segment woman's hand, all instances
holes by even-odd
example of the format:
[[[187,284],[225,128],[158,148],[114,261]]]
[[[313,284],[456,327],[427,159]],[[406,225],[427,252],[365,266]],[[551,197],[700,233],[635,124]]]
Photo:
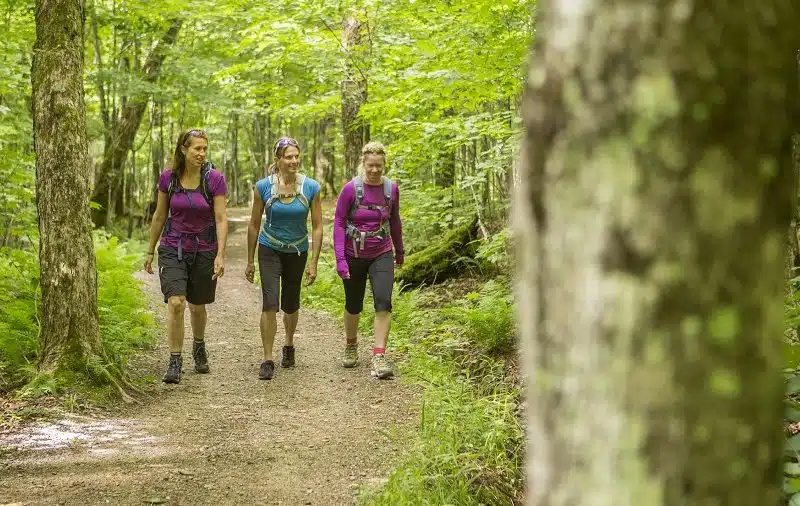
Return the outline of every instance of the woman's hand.
[[[254,262],[248,262],[248,263],[245,270],[245,277],[249,283],[254,283],[254,279],[255,267],[253,263]]]
[[[144,269],[146,273],[153,274],[154,272],[152,266],[154,255],[153,253],[148,253],[144,264]]]
[[[313,284],[317,276],[317,265],[314,263],[312,263],[307,266],[306,271],[307,282],[307,286]]]
[[[214,273],[212,277],[212,280],[220,278],[224,275],[224,260],[221,255],[217,255],[214,262]]]

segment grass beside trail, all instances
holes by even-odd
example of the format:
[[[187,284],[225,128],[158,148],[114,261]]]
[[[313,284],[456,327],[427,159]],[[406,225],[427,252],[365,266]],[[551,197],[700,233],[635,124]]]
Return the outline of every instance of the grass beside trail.
[[[508,281],[499,278],[481,284],[479,288],[455,297],[444,288],[417,290],[400,294],[396,286],[393,304],[393,321],[389,347],[401,359],[397,365],[400,377],[422,387],[423,397],[419,425],[407,445],[407,452],[395,465],[387,483],[377,488],[361,490],[361,503],[370,505],[407,504],[511,505],[519,503],[522,489],[522,463],[523,431],[518,415],[520,393],[512,366],[515,346],[512,298],[508,288]],[[326,251],[321,258],[317,282],[303,292],[303,305],[327,311],[339,319],[344,305],[343,288],[335,270],[332,254]],[[360,336],[372,336],[372,301],[368,291],[364,314],[360,323]]]

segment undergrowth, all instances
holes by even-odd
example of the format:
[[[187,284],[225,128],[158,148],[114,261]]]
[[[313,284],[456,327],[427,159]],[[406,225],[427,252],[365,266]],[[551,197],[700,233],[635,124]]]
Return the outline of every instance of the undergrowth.
[[[519,504],[522,485],[522,463],[523,431],[518,415],[519,389],[504,367],[506,357],[513,354],[515,348],[513,310],[507,279],[499,278],[482,284],[465,296],[452,301],[443,300],[442,294],[431,288],[400,293],[396,286],[393,301],[393,317],[389,348],[404,359],[398,364],[400,377],[422,387],[423,397],[419,426],[407,447],[407,452],[396,465],[385,484],[374,489],[363,489],[360,498],[363,505],[412,504],[506,505]],[[326,252],[321,259],[317,282],[303,292],[304,305],[328,311],[339,319],[344,305],[342,284],[335,272],[332,256]],[[371,297],[368,289],[359,334],[370,337],[373,313]]]
[[[152,347],[155,343],[155,321],[146,309],[146,299],[133,275],[139,267],[141,248],[137,243],[122,243],[116,238],[97,231],[95,239],[98,280],[98,311],[99,325],[107,363],[93,362],[87,365],[87,375],[65,372],[52,375],[38,373],[36,367],[40,353],[38,340],[40,307],[39,274],[38,258],[35,251],[5,248],[0,249],[0,391],[33,398],[50,395],[60,395],[73,405],[84,401],[101,402],[116,397],[117,389],[110,384],[97,380],[103,374],[91,374],[91,371],[124,370],[131,356],[139,350]]]

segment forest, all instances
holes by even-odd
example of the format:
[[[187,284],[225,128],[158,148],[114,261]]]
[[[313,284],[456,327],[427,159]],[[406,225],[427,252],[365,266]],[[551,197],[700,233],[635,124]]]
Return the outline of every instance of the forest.
[[[584,3],[567,0],[301,0],[295,3],[197,0],[7,0],[0,8],[4,33],[0,52],[0,504],[382,504],[574,506],[800,504],[800,254],[798,222],[800,36],[791,24],[800,12],[791,0],[766,0],[757,12],[739,0],[727,6],[644,0]],[[148,274],[152,224],[159,220],[162,174],[176,167],[195,130],[207,138],[207,157],[227,183],[225,273],[218,281],[206,332],[210,375],[192,371],[193,345],[186,340],[181,384],[161,381],[173,326],[162,268]],[[300,288],[296,365],[276,367],[273,381],[259,381],[266,295],[263,269],[249,280],[251,222],[260,187],[282,157],[279,139],[296,139],[300,173],[320,184],[322,241],[317,270]],[[381,313],[373,277],[357,324],[359,364],[352,369],[340,365],[350,311],[334,248],[337,201],[355,176],[366,176],[367,145],[384,144],[385,176],[397,185],[405,258],[395,264],[387,352],[396,378],[380,382],[368,374]],[[196,335],[197,308],[189,300],[184,333]],[[289,325],[286,311],[277,323],[276,351]]]

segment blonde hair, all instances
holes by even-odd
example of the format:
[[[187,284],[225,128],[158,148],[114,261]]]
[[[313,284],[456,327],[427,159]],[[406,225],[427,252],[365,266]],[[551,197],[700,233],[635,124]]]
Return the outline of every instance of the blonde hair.
[[[386,160],[386,150],[385,146],[381,143],[376,141],[370,141],[362,147],[361,154],[362,154],[357,171],[360,174],[364,175],[364,162],[367,155],[379,155],[383,157],[385,164]]]

